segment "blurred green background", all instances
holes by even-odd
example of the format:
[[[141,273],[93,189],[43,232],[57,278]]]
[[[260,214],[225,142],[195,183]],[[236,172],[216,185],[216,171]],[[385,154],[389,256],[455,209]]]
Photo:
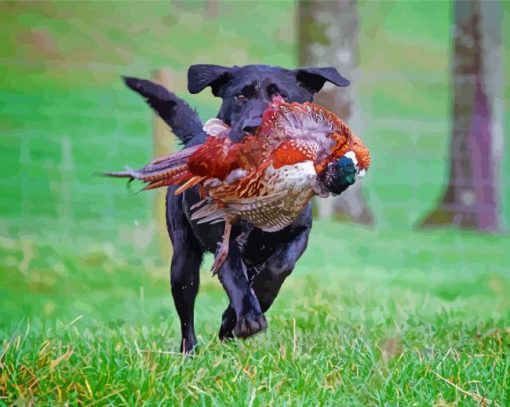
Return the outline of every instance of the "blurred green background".
[[[134,195],[108,180],[93,177],[92,172],[144,164],[152,155],[151,114],[139,97],[121,85],[120,74],[150,78],[152,69],[169,67],[175,72],[177,93],[198,109],[202,118],[206,119],[216,114],[220,102],[207,91],[195,96],[187,95],[185,80],[186,68],[193,63],[214,63],[227,65],[257,63],[294,67],[298,64],[294,4],[286,1],[263,2],[256,7],[243,1],[220,3],[215,17],[207,17],[207,2],[100,3],[92,2],[1,2],[2,34],[0,83],[1,87],[2,174],[1,229],[7,233],[98,233],[112,240],[121,226],[132,227],[134,218],[143,223],[149,219],[150,194]],[[450,131],[449,110],[449,66],[451,5],[448,1],[430,2],[362,2],[358,5],[361,27],[359,36],[360,64],[356,79],[363,122],[363,137],[374,153],[374,167],[369,180],[364,183],[367,197],[379,227],[409,229],[437,200],[445,182]],[[510,215],[509,160],[505,160],[502,172],[504,214]],[[504,70],[508,70],[510,60],[508,18],[509,5],[506,1],[502,37],[504,41]],[[510,87],[505,86],[505,102],[510,98]],[[504,115],[510,114],[507,102]]]
[[[296,3],[287,1],[247,2],[218,1],[216,10],[207,2],[71,2],[45,1],[37,2],[0,2],[0,328],[7,339],[20,323],[39,321],[43,328],[79,317],[83,326],[106,326],[145,323],[168,331],[168,346],[178,348],[178,324],[168,288],[168,259],[159,259],[155,229],[151,226],[154,194],[125,188],[124,183],[94,176],[95,172],[145,164],[152,156],[152,113],[140,98],[122,85],[120,74],[149,78],[153,69],[170,68],[176,79],[173,91],[197,108],[203,120],[215,115],[220,103],[207,91],[193,96],[186,93],[186,69],[193,63],[211,63],[224,65],[267,64],[292,68],[298,66]],[[496,235],[445,229],[418,232],[413,226],[436,204],[446,183],[450,134],[450,66],[452,10],[451,1],[358,1],[361,28],[359,35],[360,60],[355,79],[363,124],[362,137],[373,153],[373,168],[363,181],[363,193],[377,220],[373,228],[324,220],[315,223],[308,251],[284,287],[274,310],[269,312],[269,329],[279,330],[278,319],[320,311],[335,324],[373,320],[390,324],[416,312],[421,317],[447,309],[467,324],[501,318],[503,325],[510,324],[510,238],[507,232]],[[214,337],[226,299],[218,282],[204,270],[197,312],[199,337]],[[510,141],[505,137],[505,153],[500,175],[503,216],[510,220]],[[510,2],[503,2],[503,70],[510,71]],[[510,81],[504,87],[505,136],[510,130]],[[401,300],[405,311],[391,308]]]

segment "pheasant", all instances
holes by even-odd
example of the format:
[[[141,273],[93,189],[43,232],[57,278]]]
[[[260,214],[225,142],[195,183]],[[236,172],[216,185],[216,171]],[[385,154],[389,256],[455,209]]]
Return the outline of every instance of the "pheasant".
[[[229,126],[218,119],[211,119],[203,127],[208,136],[204,143],[155,160],[141,169],[104,174],[110,176],[141,180],[147,184],[144,190],[173,185],[180,185],[175,191],[176,195],[198,185],[202,200],[192,207],[191,219],[200,223],[225,221],[223,240],[212,267],[213,275],[217,272],[227,257],[232,225],[241,218],[265,231],[272,232],[280,230],[291,224],[315,194],[322,197],[340,193],[353,183],[356,173],[363,175],[370,165],[370,153],[360,139],[352,134],[350,129],[344,122],[321,106],[309,102],[301,103],[287,103],[280,97],[275,97],[262,116],[262,123],[253,134],[248,134],[238,143],[233,143],[229,137]]]

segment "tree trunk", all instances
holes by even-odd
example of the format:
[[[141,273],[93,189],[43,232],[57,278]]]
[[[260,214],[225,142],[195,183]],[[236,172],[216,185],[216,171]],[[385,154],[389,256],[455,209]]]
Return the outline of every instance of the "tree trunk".
[[[486,231],[499,231],[502,225],[498,179],[503,140],[503,118],[502,105],[503,75],[501,65],[501,6],[500,1],[459,0],[454,2],[454,15],[455,19],[452,70],[453,101],[452,106],[453,123],[451,136],[449,181],[438,207],[423,220],[420,226],[425,227],[445,225],[452,225],[462,228]]]
[[[299,39],[299,61],[302,66],[332,66],[337,68],[342,75],[352,79],[356,67],[358,63],[358,41],[359,21],[356,1],[337,1],[307,0],[299,2],[298,13]],[[358,181],[339,197],[315,200],[320,218],[333,216],[367,224],[373,224],[373,216],[362,196],[361,189],[361,183]],[[340,89],[326,85],[322,91],[316,96],[315,101],[338,115],[350,125],[355,132],[359,131],[360,121],[355,103],[355,85],[351,84],[348,88]]]
[[[160,188],[155,192],[154,207],[154,223],[157,234],[159,249],[159,255],[162,260],[168,260],[172,254],[172,248],[167,229],[166,220],[166,188]],[[175,151],[171,142],[174,138],[168,125],[156,114],[153,115],[153,135],[154,157],[161,157]],[[152,80],[156,83],[162,85],[168,89],[174,89],[175,76],[174,72],[168,69],[157,69],[152,71]]]

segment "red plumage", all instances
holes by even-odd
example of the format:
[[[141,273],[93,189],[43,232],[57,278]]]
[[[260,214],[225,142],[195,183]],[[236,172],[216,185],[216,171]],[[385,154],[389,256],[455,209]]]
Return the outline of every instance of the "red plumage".
[[[231,226],[237,219],[242,218],[267,231],[280,230],[292,222],[315,194],[320,194],[321,189],[316,176],[324,171],[328,164],[338,159],[350,151],[354,153],[359,170],[367,170],[370,164],[370,154],[359,138],[353,136],[348,126],[336,116],[322,107],[312,103],[287,103],[277,97],[264,112],[261,125],[254,134],[247,135],[238,143],[234,143],[228,138],[229,127],[218,119],[210,119],[203,128],[210,135],[203,144],[189,148],[154,161],[138,171],[129,170],[121,173],[111,173],[107,175],[138,179],[147,183],[145,190],[172,185],[180,185],[174,193],[178,194],[198,184],[207,195],[204,200],[193,207],[192,221],[205,222],[226,221],[224,241],[212,270],[217,271],[226,257]]]

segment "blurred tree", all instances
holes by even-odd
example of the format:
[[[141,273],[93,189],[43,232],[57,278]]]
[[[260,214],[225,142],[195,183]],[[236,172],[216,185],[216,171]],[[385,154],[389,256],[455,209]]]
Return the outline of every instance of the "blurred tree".
[[[299,55],[299,61],[301,65],[306,66],[315,65],[336,67],[346,78],[351,78],[358,63],[358,42],[359,20],[356,0],[341,1],[303,0],[298,3]],[[333,215],[337,218],[350,220],[366,224],[373,224],[373,216],[364,199],[361,192],[361,183],[357,182],[339,197],[327,199],[322,199],[315,201],[318,207],[319,217],[328,217]],[[348,88],[340,90],[336,89],[332,86],[327,86],[316,96],[315,101],[333,111],[352,126],[355,131],[359,129],[360,122],[355,102],[355,87],[352,83]]]
[[[503,101],[501,93],[503,89],[503,75],[501,61],[501,5],[499,1],[458,0],[453,3],[454,7],[453,52],[451,81],[453,98],[452,107],[453,123],[451,136],[449,181],[439,205],[419,225],[425,227],[444,225],[453,225],[464,228],[488,231],[498,231],[502,225],[498,176],[503,144]]]
[[[215,17],[217,17],[219,10],[219,0],[207,0],[205,4],[205,12],[206,18],[211,19]]]

